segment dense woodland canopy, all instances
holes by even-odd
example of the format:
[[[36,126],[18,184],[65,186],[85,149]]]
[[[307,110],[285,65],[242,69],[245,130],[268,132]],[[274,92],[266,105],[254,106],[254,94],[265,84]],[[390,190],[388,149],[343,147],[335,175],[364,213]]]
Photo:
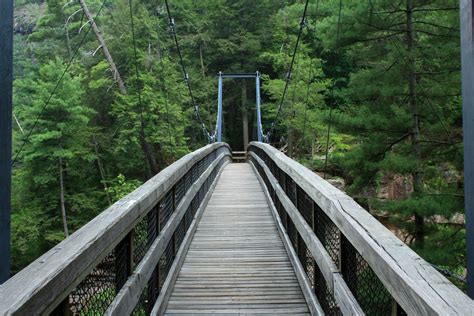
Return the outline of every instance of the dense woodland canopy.
[[[311,0],[283,109],[271,139],[276,147],[338,184],[392,229],[428,261],[461,275],[465,274],[462,149],[458,0]],[[14,128],[13,238],[13,273],[19,270],[123,196],[183,155],[207,143],[195,115],[184,80],[163,1],[123,0],[17,0],[15,6],[14,91]],[[202,118],[210,133],[214,130],[217,99],[217,72],[262,72],[263,127],[268,130],[280,103],[300,24],[305,1],[249,0],[170,0],[170,7],[190,84]],[[250,138],[255,139],[255,89],[253,80],[224,79],[224,139],[236,150],[243,150],[243,122],[247,121]],[[90,27],[89,17],[94,17],[101,40]]]

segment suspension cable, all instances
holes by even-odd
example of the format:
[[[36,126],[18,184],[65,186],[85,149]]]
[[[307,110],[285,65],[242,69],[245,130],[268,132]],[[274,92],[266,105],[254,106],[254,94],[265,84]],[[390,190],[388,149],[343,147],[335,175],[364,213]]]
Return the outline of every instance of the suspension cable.
[[[306,130],[307,116],[307,112],[309,104],[309,96],[310,88],[313,78],[313,64],[312,60],[311,60],[307,86],[306,92],[305,101],[304,117],[303,130],[302,139],[304,144],[306,145]]]
[[[314,65],[313,63],[313,59],[311,59],[310,66],[310,68],[308,78],[307,88],[305,100],[304,120],[303,129],[303,134],[302,136],[303,142],[306,148],[307,143],[306,142],[307,112],[309,104],[309,98],[310,86],[313,80],[313,69]],[[317,15],[319,11],[319,5],[320,1],[318,0],[317,1],[316,5],[315,18],[315,24],[313,30],[312,29],[313,41],[316,37],[316,29]],[[310,30],[309,26],[307,30]]]
[[[277,123],[278,118],[283,108],[283,105],[288,88],[289,84],[290,84],[291,80],[292,69],[295,61],[295,58],[299,44],[303,29],[306,25],[306,16],[309,0],[306,0],[303,15],[300,22],[300,26],[291,61],[290,66],[285,79],[286,80],[284,90],[278,108],[277,112],[269,130],[266,137],[268,143],[272,134]]]
[[[141,95],[141,90],[139,84],[139,79],[138,58],[135,34],[132,4],[132,0],[129,0],[129,9],[130,13],[131,31],[133,44],[134,54],[135,73],[136,77],[136,89],[138,97],[138,101],[140,118],[141,132],[140,134],[143,139],[144,142],[145,140],[145,134],[144,130],[145,128],[145,124],[143,114],[143,107]]]
[[[335,80],[333,80],[333,82],[331,92],[331,105],[329,111],[329,119],[327,133],[326,145],[325,160],[324,170],[323,174],[323,178],[326,179],[327,168],[329,153],[329,147],[330,135],[332,120],[332,113],[334,105],[334,96],[335,84]],[[338,53],[339,49],[340,26],[342,7],[342,0],[339,0],[339,9],[337,26],[336,43],[336,54]]]
[[[19,149],[16,153],[12,161],[12,166],[15,164],[20,154],[23,150],[25,145],[30,141],[30,138],[44,112],[48,106],[53,97],[56,93],[65,76],[72,64],[72,63],[77,56],[79,52],[80,47],[84,44],[86,38],[90,31],[92,27],[92,23],[89,23],[89,27],[82,37],[78,45],[77,45],[73,54],[70,58],[67,64],[58,80],[55,85],[52,91],[43,105],[39,113],[35,119],[33,125],[26,136],[25,140],[22,143]],[[105,5],[108,0],[104,0],[101,5],[98,11],[93,19],[94,21],[98,17]]]
[[[176,48],[179,58],[184,78],[184,81],[187,87],[190,98],[194,109],[194,113],[196,117],[201,125],[202,132],[207,139],[209,143],[213,140],[207,129],[200,115],[199,111],[199,107],[196,102],[192,91],[190,83],[189,76],[186,70],[183,59],[176,32],[174,19],[172,18],[169,6],[168,0],[165,0],[165,4],[168,17],[169,21],[169,25],[173,36]]]
[[[174,147],[172,143],[173,136],[172,135],[169,108],[169,102],[168,97],[169,93],[167,87],[164,76],[164,71],[163,58],[161,55],[160,60],[160,67],[161,73],[160,78],[161,84],[161,88],[165,98],[165,103],[166,117],[167,125],[169,140],[169,145],[173,153],[173,155],[175,154],[174,149]]]

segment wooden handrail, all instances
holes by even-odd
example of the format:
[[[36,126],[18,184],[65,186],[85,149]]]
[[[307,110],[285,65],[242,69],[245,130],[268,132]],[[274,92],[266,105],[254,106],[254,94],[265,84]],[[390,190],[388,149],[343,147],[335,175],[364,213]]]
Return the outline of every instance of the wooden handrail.
[[[165,169],[134,191],[112,205],[80,229],[47,252],[9,280],[0,286],[0,315],[14,314],[29,315],[50,312],[91,272],[93,268],[125,238],[135,226],[196,163],[214,151],[224,148],[225,154],[218,157],[220,159],[231,156],[231,149],[226,143],[214,143],[199,149],[183,157]]]
[[[472,300],[401,241],[350,197],[308,169],[267,144],[256,142],[252,142],[249,147],[251,154],[255,161],[263,167],[266,174],[271,176],[270,170],[263,160],[258,155],[253,153],[255,149],[263,151],[273,163],[290,177],[320,208],[337,227],[344,236],[367,262],[388,291],[406,313],[416,315],[474,315],[474,305]],[[289,199],[282,198],[280,201],[287,212],[294,221],[301,237],[307,241],[308,248],[312,253],[325,277],[339,273],[339,268],[329,261],[327,255],[321,255],[320,241],[310,227],[301,224],[302,217],[298,217],[297,209]],[[281,197],[284,192],[281,188],[274,191]],[[329,287],[341,286],[333,282]],[[274,182],[278,181],[273,177]]]

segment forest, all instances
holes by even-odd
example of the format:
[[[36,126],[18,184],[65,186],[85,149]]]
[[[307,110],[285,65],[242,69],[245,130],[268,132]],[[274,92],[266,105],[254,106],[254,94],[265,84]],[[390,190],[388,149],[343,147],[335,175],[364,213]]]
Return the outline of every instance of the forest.
[[[163,0],[16,0],[15,6],[14,41],[14,131],[12,241],[12,274],[17,272],[121,198],[183,155],[208,143],[185,82],[190,84],[199,115],[207,130],[212,133],[216,122],[218,73],[261,73],[262,119],[264,131],[278,118],[270,140],[272,144],[349,194],[407,244],[464,290],[466,274],[459,30],[459,3],[453,0],[310,0],[306,18],[300,26],[305,0],[169,0],[175,22],[171,26]],[[224,140],[235,150],[245,150],[244,134],[256,141],[255,84],[252,80],[224,79]],[[187,74],[184,79],[179,57],[181,53]],[[294,49],[301,26],[302,31],[296,55]],[[179,40],[180,52],[176,48],[173,31]],[[286,98],[281,102],[287,80]],[[294,63],[290,76],[288,72],[292,59]]]

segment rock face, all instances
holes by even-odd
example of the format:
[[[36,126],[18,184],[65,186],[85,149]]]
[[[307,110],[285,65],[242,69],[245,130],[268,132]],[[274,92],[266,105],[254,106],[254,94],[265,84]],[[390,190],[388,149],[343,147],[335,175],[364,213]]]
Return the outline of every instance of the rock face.
[[[14,23],[13,28],[14,34],[23,35],[28,35],[32,33],[39,19],[43,16],[46,9],[46,3],[39,4],[28,4],[15,7],[14,12]]]
[[[325,180],[340,190],[345,192],[345,188],[346,184],[344,179],[340,177],[335,177],[330,175],[326,175],[326,179]],[[324,174],[321,172],[314,172],[318,175],[323,178],[324,178]]]
[[[377,198],[383,199],[394,200],[402,200],[407,198],[413,191],[413,181],[411,176],[400,175],[398,174],[388,173],[383,176],[377,191]]]

